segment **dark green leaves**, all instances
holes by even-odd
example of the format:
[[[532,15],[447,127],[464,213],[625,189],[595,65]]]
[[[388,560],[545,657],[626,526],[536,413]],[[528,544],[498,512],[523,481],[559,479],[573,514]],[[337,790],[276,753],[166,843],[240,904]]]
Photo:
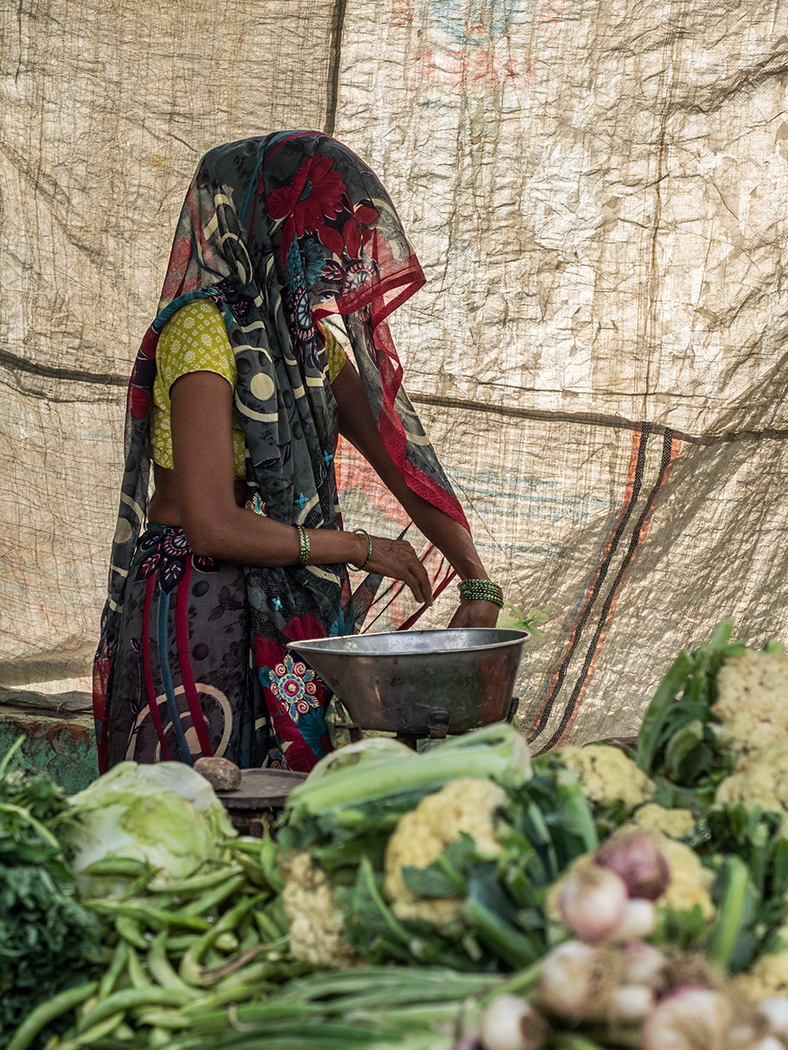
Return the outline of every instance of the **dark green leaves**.
[[[744,645],[730,641],[733,628],[732,619],[726,619],[717,626],[709,642],[690,653],[682,649],[665,675],[646,711],[639,734],[636,756],[637,765],[658,784],[658,793],[655,801],[666,806],[691,806],[695,803],[706,804],[712,801],[716,786],[732,769],[733,757],[728,741],[721,736],[719,719],[710,711],[717,698],[717,674],[724,660],[743,653]]]

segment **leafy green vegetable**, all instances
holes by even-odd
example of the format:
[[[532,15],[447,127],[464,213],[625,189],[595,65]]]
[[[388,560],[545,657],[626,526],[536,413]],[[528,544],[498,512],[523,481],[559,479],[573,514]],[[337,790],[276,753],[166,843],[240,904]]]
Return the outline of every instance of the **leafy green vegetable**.
[[[744,644],[730,641],[734,622],[728,617],[717,626],[709,642],[689,653],[682,649],[666,673],[645,713],[639,734],[635,758],[639,767],[656,782],[658,790],[654,801],[662,805],[693,808],[712,803],[717,784],[732,770],[733,756],[729,743],[720,733],[720,720],[710,711],[717,698],[716,676],[725,659],[743,654]]]
[[[68,864],[68,849],[57,839],[74,823],[64,792],[45,774],[9,769],[17,744],[0,763],[0,1003],[0,1044],[4,1045],[11,1032],[40,1004],[87,979],[97,962],[100,937],[98,920],[79,904],[74,878]],[[31,1045],[42,1047],[50,1035],[64,1030],[67,1018],[57,1024],[46,1024]]]

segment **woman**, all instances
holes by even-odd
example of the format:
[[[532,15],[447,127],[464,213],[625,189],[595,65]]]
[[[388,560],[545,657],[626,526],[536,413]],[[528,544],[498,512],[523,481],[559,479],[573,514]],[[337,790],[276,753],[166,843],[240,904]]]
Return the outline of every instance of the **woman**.
[[[422,285],[424,277],[386,192],[369,168],[342,144],[316,132],[286,132],[220,146],[204,156],[185,198],[157,316],[139,350],[129,388],[121,501],[94,677],[94,701],[101,771],[126,758],[144,762],[221,754],[246,767],[265,764],[307,771],[330,746],[324,715],[330,692],[307,666],[287,653],[288,641],[355,631],[383,577],[403,582],[425,608],[433,601],[432,581],[410,542],[342,530],[334,466],[338,431],[364,456],[426,537],[439,548],[461,579],[461,602],[449,626],[494,626],[502,599],[475,550],[464,515],[401,386],[401,367],[384,318]],[[355,359],[355,369],[333,336],[330,321],[341,323]],[[369,574],[353,597],[347,564]],[[149,461],[154,461],[154,491],[148,503]]]

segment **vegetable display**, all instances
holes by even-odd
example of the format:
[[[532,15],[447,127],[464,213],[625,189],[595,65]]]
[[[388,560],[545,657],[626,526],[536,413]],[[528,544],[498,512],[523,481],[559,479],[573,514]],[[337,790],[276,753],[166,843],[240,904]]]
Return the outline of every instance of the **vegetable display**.
[[[236,836],[210,786],[193,770],[171,763],[146,768],[125,762],[68,803],[44,778],[0,771],[0,856],[47,876],[69,905],[29,921],[41,934],[35,949],[19,947],[26,920],[14,927],[10,912],[27,893],[15,875],[16,897],[0,897],[1,966],[15,943],[14,964],[1,971],[3,1004],[16,1004],[4,1031],[6,1050],[294,1050],[303,1046],[381,1050],[769,1050],[788,1049],[788,792],[783,806],[783,753],[772,740],[788,726],[788,659],[775,642],[758,651],[731,640],[733,624],[724,620],[707,645],[678,654],[648,707],[635,749],[596,744],[529,759],[524,737],[509,725],[495,725],[412,752],[392,739],[373,737],[332,752],[292,794],[272,839]]]

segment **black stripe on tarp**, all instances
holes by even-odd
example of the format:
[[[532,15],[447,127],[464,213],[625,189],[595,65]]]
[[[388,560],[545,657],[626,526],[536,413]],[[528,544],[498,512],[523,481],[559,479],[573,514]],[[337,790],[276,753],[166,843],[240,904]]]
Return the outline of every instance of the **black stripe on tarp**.
[[[0,350],[0,367],[6,368],[13,373],[24,373],[33,375],[43,378],[50,378],[64,381],[127,388],[129,384],[129,375],[124,376],[110,373],[95,373],[72,368],[64,368],[41,364],[18,356],[6,350]]]
[[[416,404],[478,412],[484,415],[551,423],[564,423],[576,426],[607,428],[636,431],[646,424],[622,417],[588,412],[573,413],[564,411],[523,408],[434,395],[409,394],[410,401]],[[663,434],[670,431],[673,437],[681,439],[682,444],[696,444],[708,447],[744,440],[768,439],[781,441],[788,439],[788,429],[775,427],[735,430],[691,436],[687,432],[672,430],[664,424],[650,423],[652,434]]]
[[[528,729],[527,736],[530,741],[541,733],[552,712],[556,697],[560,692],[570,662],[580,644],[583,630],[591,615],[591,611],[608,574],[613,558],[617,551],[623,534],[631,518],[641,490],[646,458],[646,450],[651,430],[650,424],[644,422],[641,428],[632,494],[628,507],[616,528],[608,550],[595,570],[597,576],[590,599],[570,631],[575,633],[573,642],[568,652],[564,654],[559,663],[555,680],[556,668],[551,672],[549,686],[536,720]]]
[[[590,667],[595,655],[599,640],[607,624],[607,620],[610,610],[627,574],[637,555],[640,544],[639,538],[645,521],[654,508],[664,483],[665,475],[671,465],[672,442],[675,435],[671,430],[665,430],[663,437],[663,443],[659,474],[650,492],[644,508],[633,531],[628,548],[614,581],[600,610],[598,624],[586,654],[586,657],[559,724],[556,730],[545,745],[541,746],[536,754],[543,754],[557,746],[568,723],[574,715],[580,693],[587,682]]]

